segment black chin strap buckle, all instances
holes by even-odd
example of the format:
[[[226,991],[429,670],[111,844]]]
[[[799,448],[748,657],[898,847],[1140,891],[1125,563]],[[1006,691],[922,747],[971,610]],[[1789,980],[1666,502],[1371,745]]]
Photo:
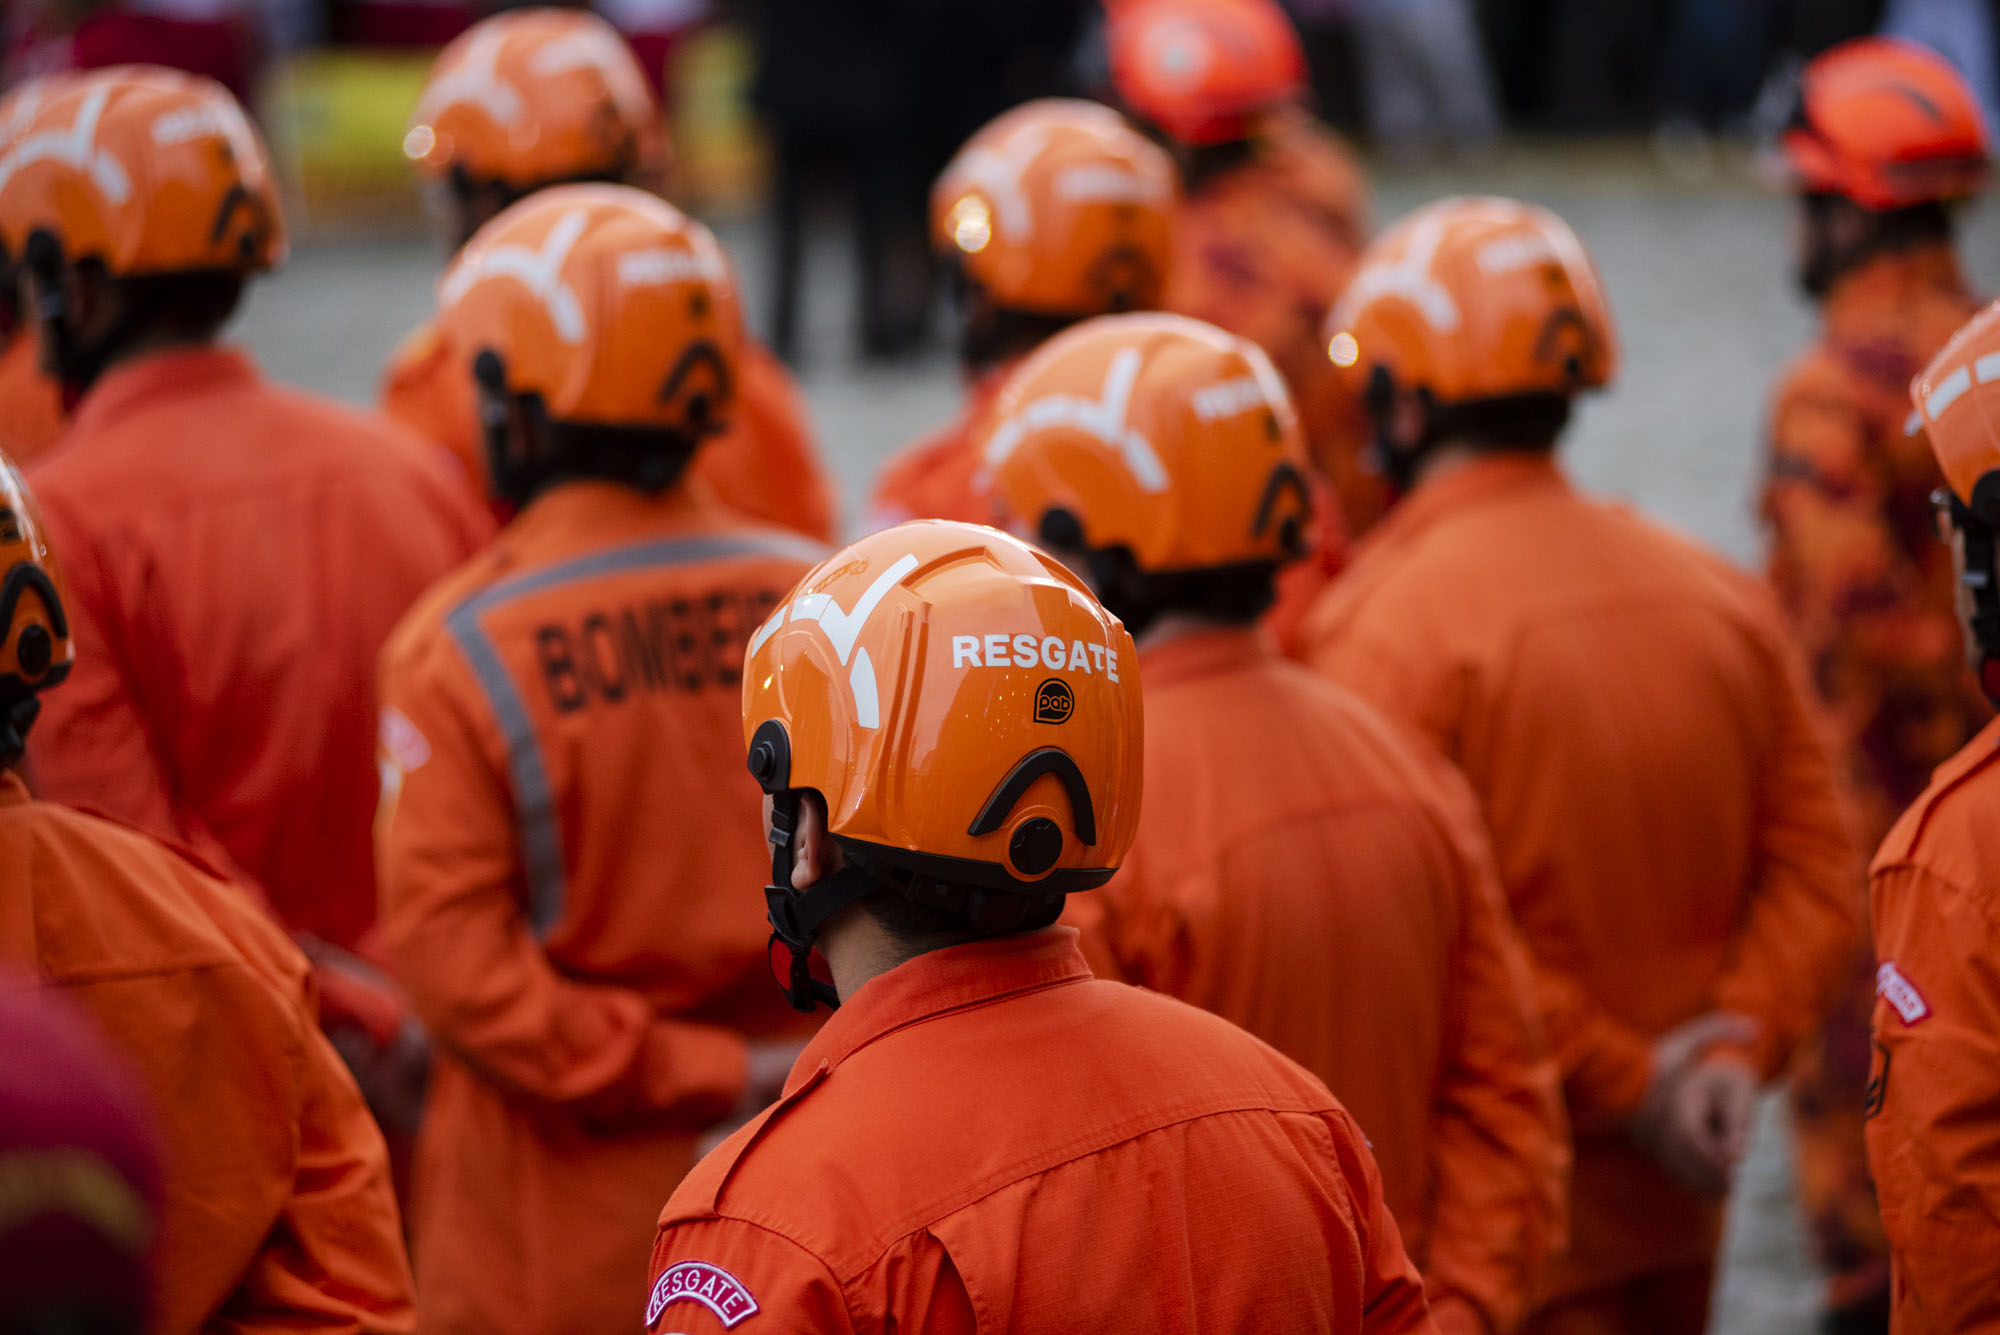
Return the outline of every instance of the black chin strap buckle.
[[[774,966],[771,973],[788,1004],[802,1013],[812,1013],[820,1004],[836,1010],[840,1004],[838,993],[830,984],[812,975],[810,967],[814,936],[797,920],[798,894],[788,886],[771,885],[765,888],[767,915],[773,928],[767,947],[767,961],[781,947],[788,953],[789,962],[783,974]]]

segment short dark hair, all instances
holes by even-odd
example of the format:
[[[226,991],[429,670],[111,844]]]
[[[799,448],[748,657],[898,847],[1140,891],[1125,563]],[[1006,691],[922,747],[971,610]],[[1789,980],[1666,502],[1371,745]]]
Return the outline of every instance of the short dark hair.
[[[1462,444],[1480,453],[1544,453],[1552,451],[1569,424],[1573,407],[1570,395],[1555,393],[1532,393],[1431,406],[1428,433],[1431,438]]]
[[[224,270],[199,270],[118,277],[115,281],[127,311],[128,328],[166,331],[185,339],[205,341],[214,338],[238,310],[246,285],[245,274]]]

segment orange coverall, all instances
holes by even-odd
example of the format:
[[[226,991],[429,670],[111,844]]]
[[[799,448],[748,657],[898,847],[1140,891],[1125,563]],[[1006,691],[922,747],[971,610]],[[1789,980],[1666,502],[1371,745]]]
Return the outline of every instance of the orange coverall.
[[[629,1328],[643,1303],[647,1241],[661,1198],[691,1165],[697,1136],[732,1113],[745,1077],[746,1037],[803,1036],[810,1023],[784,1005],[766,965],[767,924],[757,889],[769,879],[758,788],[743,766],[738,683],[745,642],[820,552],[790,531],[747,527],[737,515],[677,489],[655,499],[610,483],[577,481],[544,493],[511,522],[488,551],[424,597],[383,653],[383,817],[378,828],[385,943],[437,1050],[415,1164],[413,1226],[423,1331],[605,1332]]]
[[[1682,1190],[1624,1132],[1652,1077],[1652,1040],[1667,1030],[1715,1008],[1754,1018],[1762,1032],[1740,1055],[1768,1080],[1819,1022],[1839,989],[1858,926],[1849,886],[1856,862],[1803,672],[1777,609],[1756,582],[1636,515],[1577,496],[1549,457],[1493,454],[1427,480],[1383,521],[1315,611],[1308,633],[1313,664],[1395,716],[1417,723],[1466,774],[1483,807],[1501,876],[1533,958],[1547,1033],[1562,1068],[1576,1139],[1569,1258],[1556,1268],[1554,1306],[1622,1305],[1622,1290],[1666,1270],[1704,1276],[1719,1237],[1720,1205]]]
[[[1978,307],[1949,248],[1939,246],[1875,259],[1839,278],[1825,303],[1823,339],[1787,369],[1773,411],[1763,511],[1770,533],[1770,569],[1835,727],[1861,841],[1872,848],[1943,763],[1992,715],[1962,659],[1948,548],[1936,541],[1928,496],[1943,481],[1926,439],[1906,433],[1910,381]],[[1861,1302],[1887,1289],[1888,1250],[1868,1173],[1862,1131],[1876,962],[1866,948],[1857,950],[1848,989],[1824,1032],[1802,1049],[1792,1076],[1800,1194],[1822,1258],[1835,1272],[1829,1299],[1835,1308]]]
[[[32,801],[19,778],[5,774],[0,789],[0,960],[33,972],[83,1005],[132,1061],[145,1082],[163,1134],[166,1194],[157,1256],[159,1335],[216,1332],[393,1332],[413,1329],[411,1282],[383,1142],[344,1067],[317,1029],[306,961],[241,893],[174,850],[132,829],[50,803]]]
[[[1874,1068],[1868,1087],[1867,1147],[1893,1256],[1892,1329],[1896,1335],[1963,1335],[2000,1330],[2000,1030],[2000,785],[2000,722],[1994,722],[1939,770],[1932,784],[1889,833],[1872,866],[1871,909],[1879,965],[1874,1020]]]
[[[60,390],[54,381],[41,371],[39,363],[39,340],[32,323],[20,327],[0,351],[0,449],[21,468],[48,450],[60,438],[65,426]]]
[[[1224,1021],[1156,994],[1092,978],[1071,929],[1060,927],[926,953],[866,983],[835,1013],[798,1060],[781,1101],[702,1160],[661,1213],[646,1329],[712,1335],[764,1314],[751,1331],[1146,1331],[1390,1332],[1434,1330],[1360,1130],[1316,1079]]]
[[[833,541],[838,518],[833,487],[820,463],[803,397],[783,364],[756,340],[745,338],[738,367],[739,381],[731,429],[703,446],[690,465],[689,476],[744,516],[786,527],[826,543]],[[487,466],[473,381],[436,326],[426,322],[408,335],[395,351],[382,379],[381,406],[385,413],[447,449],[482,499],[486,493]]]
[[[376,656],[394,624],[421,591],[483,544],[490,525],[424,443],[381,421],[263,380],[243,352],[206,348],[157,353],[108,372],[81,404],[66,439],[31,472],[67,587],[78,657],[69,682],[47,696],[29,750],[48,796],[97,807],[194,848],[261,889],[286,927],[353,951],[376,918],[371,830],[378,789],[374,758]]]
[[[1254,630],[1220,628],[1141,648],[1146,693],[1145,804],[1135,846],[1113,883],[1068,905],[1096,972],[1162,991],[1234,1021],[1322,1078],[1366,1131],[1409,1254],[1422,1272],[1442,1331],[1511,1331],[1526,1313],[1560,1239],[1569,1147],[1558,1074],[1542,1043],[1526,954],[1507,912],[1469,790],[1427,746],[1345,691],[1284,658]]]

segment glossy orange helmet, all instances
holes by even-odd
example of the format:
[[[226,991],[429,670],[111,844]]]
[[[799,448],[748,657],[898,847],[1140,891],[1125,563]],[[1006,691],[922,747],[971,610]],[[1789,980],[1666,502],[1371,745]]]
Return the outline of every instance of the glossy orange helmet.
[[[1171,220],[1177,189],[1175,168],[1166,154],[1108,107],[1079,99],[1049,99],[1030,102],[1006,112],[976,133],[951,160],[932,190],[931,216],[934,245],[1003,309],[1072,317],[1155,306],[1159,300],[1169,260]]]
[[[9,256],[33,265],[94,260],[118,277],[201,271],[253,274],[274,267],[286,254],[282,214],[264,143],[232,96],[221,85],[202,77],[151,66],[121,66],[36,80],[9,100],[4,151],[0,151],[0,241]],[[53,256],[34,253],[53,246]]]
[[[622,180],[663,166],[666,144],[662,115],[645,75],[624,38],[606,20],[582,9],[533,8],[496,13],[469,28],[440,52],[413,113],[404,142],[405,155],[428,177],[494,182],[520,194],[550,183],[585,180]]]
[[[1258,346],[1201,321],[1153,313],[1099,317],[1055,336],[1009,377],[984,428],[983,460],[1000,516],[1059,552],[1082,552],[1118,567],[1096,571],[1099,594],[1135,630],[1151,618],[1150,599],[1126,597],[1121,571],[1128,565],[1140,580],[1241,567],[1271,568],[1305,553],[1311,508],[1303,434],[1282,378]]]
[[[65,610],[61,577],[35,501],[13,463],[0,455],[0,634],[0,766],[11,766],[21,758],[28,729],[39,711],[37,694],[65,680],[73,664],[76,650]]]
[[[1960,329],[1910,387],[1915,410],[1912,428],[1925,431],[1948,486],[1936,499],[1960,528],[1980,533],[1984,540],[1965,542],[1962,579],[1973,608],[1970,620],[1977,670],[1987,695],[2000,701],[2000,555],[1993,535],[2000,532],[2000,301],[1984,309]]]
[[[1547,396],[1567,397],[1608,384],[1617,369],[1618,347],[1603,284],[1581,241],[1561,219],[1543,208],[1506,199],[1459,197],[1434,202],[1401,219],[1370,246],[1328,321],[1328,355],[1341,377],[1354,376],[1381,424],[1395,391],[1414,392],[1438,411]],[[1385,438],[1379,442],[1390,475],[1406,486],[1418,452],[1397,449]]]
[[[487,426],[494,486],[504,498],[520,504],[576,460],[520,458],[508,443],[505,416],[521,403],[548,424],[627,431],[632,450],[649,462],[631,480],[649,491],[673,482],[697,443],[725,428],[736,391],[742,325],[733,270],[723,249],[707,228],[646,191],[616,184],[552,186],[507,208],[478,231],[439,281],[439,335],[465,359],[479,386]]]
[[[1119,866],[1135,835],[1142,778],[1142,713],[1135,650],[1124,628],[1071,573],[1035,549],[996,529],[945,521],[919,521],[881,530],[815,567],[750,640],[744,672],[743,720],[750,772],[773,799],[774,867],[767,899],[777,945],[791,952],[788,998],[803,1009],[837,999],[807,972],[807,958],[821,925],[846,906],[884,889],[964,919],[987,935],[1045,925],[1059,914],[1063,896],[1104,884]],[[849,866],[803,893],[790,887],[798,794],[817,792]]]
[[[1247,138],[1263,114],[1302,98],[1307,85],[1307,67],[1302,43],[1288,16],[1274,0],[1150,0],[1111,6],[1107,31],[1112,82],[1121,101],[1134,114],[1183,144],[1200,146]]]
[[[1781,142],[1795,188],[1801,193],[1841,195],[1868,209],[1880,212],[1969,197],[1984,188],[1989,164],[1988,133],[1978,101],[1968,84],[1945,59],[1921,46],[1892,38],[1868,37],[1844,43],[1817,57],[1804,71],[1795,115]]]

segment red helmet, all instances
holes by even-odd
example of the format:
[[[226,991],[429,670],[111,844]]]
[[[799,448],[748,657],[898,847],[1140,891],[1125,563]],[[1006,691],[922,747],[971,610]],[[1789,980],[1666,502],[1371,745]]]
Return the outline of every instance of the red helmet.
[[[1118,96],[1129,110],[1183,143],[1200,146],[1247,137],[1261,113],[1298,100],[1306,90],[1307,70],[1303,46],[1291,22],[1275,0],[1152,0],[1114,7],[1107,21],[1111,75]]]
[[[1985,185],[1989,159],[1988,135],[1978,101],[1964,79],[1945,59],[1916,44],[1871,36],[1843,44],[1816,58],[1804,71],[1797,112],[1781,143],[1796,189],[1804,193],[1841,195],[1868,209],[1886,211],[1972,196]]]

